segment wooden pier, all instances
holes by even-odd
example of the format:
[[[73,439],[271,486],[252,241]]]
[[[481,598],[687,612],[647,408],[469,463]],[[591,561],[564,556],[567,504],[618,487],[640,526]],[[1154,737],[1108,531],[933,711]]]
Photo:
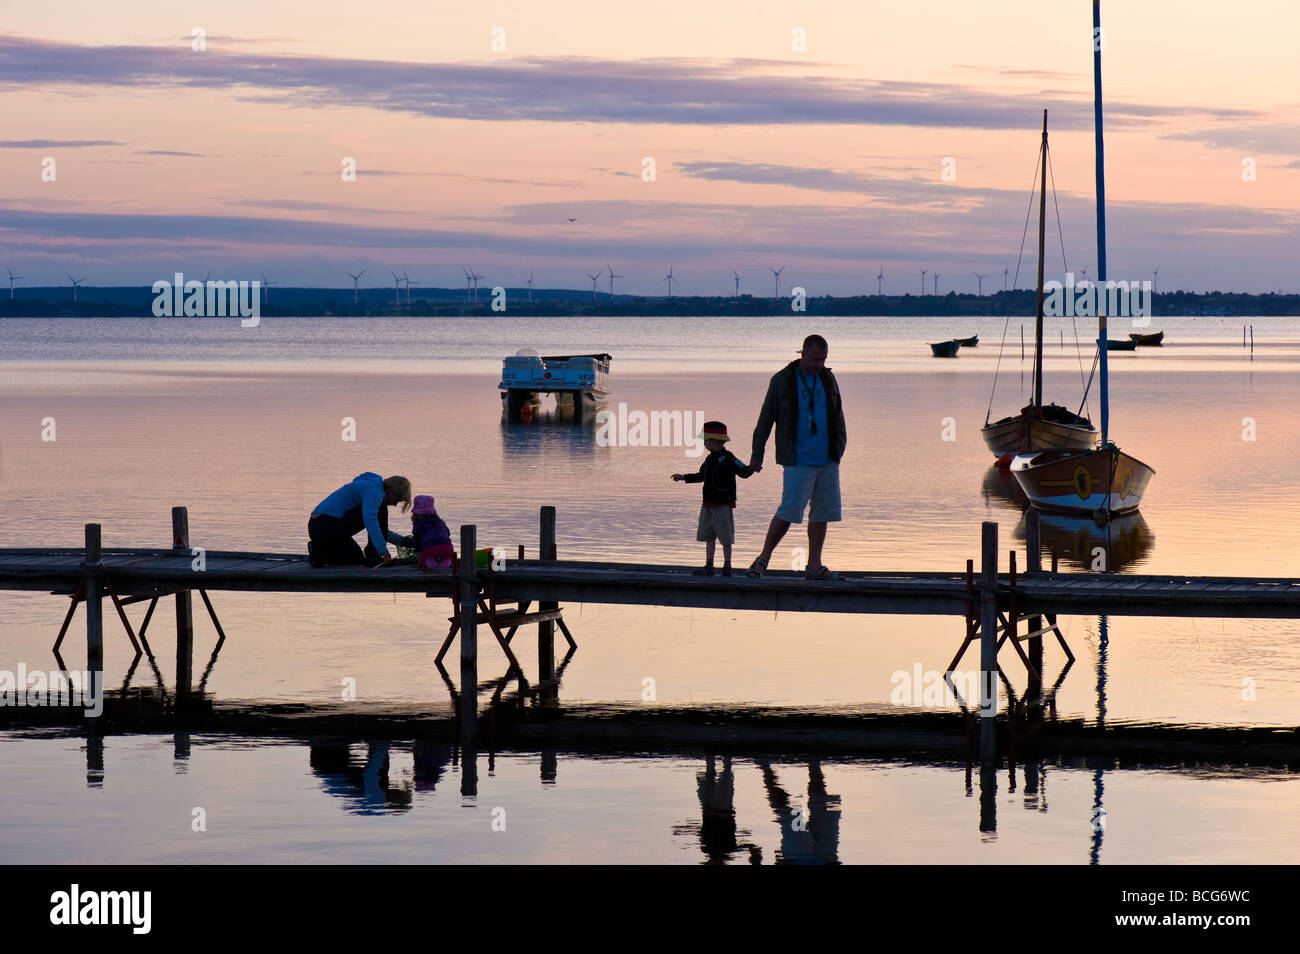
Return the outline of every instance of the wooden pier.
[[[689,566],[557,560],[554,508],[542,508],[539,559],[507,558],[486,569],[475,567],[476,527],[461,527],[461,558],[454,570],[420,570],[413,566],[312,568],[306,555],[200,550],[191,547],[185,508],[173,509],[173,545],[170,549],[104,548],[99,524],[86,524],[84,548],[0,548],[0,590],[41,591],[72,598],[59,642],[80,603],[85,605],[88,669],[103,673],[103,598],[108,596],[133,645],[137,638],[123,607],[135,602],[151,601],[139,634],[142,640],[160,599],[176,597],[177,703],[191,695],[194,613],[190,595],[197,590],[223,641],[225,637],[208,592],[225,591],[300,593],[412,593],[452,601],[458,622],[451,634],[460,639],[460,720],[462,739],[471,747],[477,731],[478,627],[486,622],[516,668],[508,643],[518,625],[538,625],[539,683],[555,678],[554,631],[564,603],[630,604],[770,611],[963,616],[967,621],[966,639],[949,670],[973,641],[980,641],[982,751],[992,752],[999,650],[1010,642],[1041,690],[1042,636],[1054,633],[1071,656],[1056,624],[1056,614],[1165,617],[1300,618],[1300,580],[1105,574],[1067,574],[1041,570],[1036,519],[1031,511],[1025,572],[1017,572],[1017,553],[1011,552],[1008,573],[997,573],[997,524],[983,524],[981,571],[977,576],[970,560],[965,572],[840,571],[840,580],[810,581],[794,571],[771,571],[761,579],[693,576]],[[517,602],[514,610],[499,610],[498,602]]]

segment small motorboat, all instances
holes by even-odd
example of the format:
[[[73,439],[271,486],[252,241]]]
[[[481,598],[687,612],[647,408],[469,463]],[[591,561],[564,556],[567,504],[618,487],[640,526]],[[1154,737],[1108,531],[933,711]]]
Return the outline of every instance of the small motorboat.
[[[976,347],[978,344],[978,335],[967,338],[959,339],[959,345],[962,347]]]
[[[929,345],[932,350],[933,356],[948,358],[956,357],[961,343],[959,339],[952,339],[947,341],[936,343],[930,343]]]
[[[1133,340],[1122,341],[1114,339],[1107,339],[1107,351],[1134,351],[1137,346],[1137,342]]]
[[[1134,342],[1136,346],[1161,346],[1163,341],[1164,334],[1163,330],[1152,334],[1144,334],[1130,333],[1128,337]]]

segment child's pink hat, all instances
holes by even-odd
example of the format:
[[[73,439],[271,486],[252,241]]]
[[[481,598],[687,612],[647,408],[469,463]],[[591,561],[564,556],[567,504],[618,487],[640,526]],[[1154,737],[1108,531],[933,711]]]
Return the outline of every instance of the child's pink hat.
[[[434,497],[429,495],[417,495],[414,499],[413,514],[435,514]]]

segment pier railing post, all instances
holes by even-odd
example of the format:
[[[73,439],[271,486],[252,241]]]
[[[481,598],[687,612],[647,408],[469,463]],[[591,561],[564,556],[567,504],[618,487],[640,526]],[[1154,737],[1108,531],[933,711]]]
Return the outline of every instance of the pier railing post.
[[[553,680],[555,675],[554,644],[555,623],[547,619],[538,624],[538,636],[539,684]],[[540,542],[539,559],[545,562],[554,560],[556,556],[556,508],[552,506],[542,506],[540,513]],[[554,601],[539,601],[540,611],[555,610],[559,605]]]
[[[985,521],[982,525],[981,632],[980,712],[981,716],[980,750],[982,762],[989,763],[994,759],[996,751],[996,718],[998,705],[997,658],[997,586],[998,526],[996,522]]]
[[[190,590],[179,590],[176,594],[176,699],[178,706],[189,702],[192,690],[193,668],[193,640],[194,634],[192,596]],[[187,507],[172,507],[173,552],[188,554],[190,549]]]
[[[1041,716],[1042,679],[1035,677],[1036,672],[1040,677],[1043,670],[1043,640],[1041,634],[1028,639],[1028,655],[1033,668],[1030,672],[1027,696],[1029,700],[1029,710],[1031,717]],[[1027,551],[1026,568],[1029,573],[1037,574],[1042,572],[1041,534],[1040,513],[1031,507],[1026,516],[1026,535]],[[1028,619],[1028,632],[1039,633],[1043,625],[1042,616],[1033,616]]]
[[[104,574],[101,545],[101,524],[85,524],[85,600],[87,628],[87,660],[88,678],[96,683],[90,688],[91,699],[102,698],[104,680],[102,595]]]
[[[477,646],[478,586],[476,559],[476,525],[461,525],[461,544],[458,574],[459,578],[460,649],[461,653],[460,678],[459,732],[462,750],[462,794],[475,795],[477,786],[478,688],[477,667]]]

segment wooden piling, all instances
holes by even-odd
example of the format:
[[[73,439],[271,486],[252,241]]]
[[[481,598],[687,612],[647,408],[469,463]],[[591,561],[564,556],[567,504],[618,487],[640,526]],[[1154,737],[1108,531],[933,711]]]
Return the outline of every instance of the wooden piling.
[[[103,594],[103,576],[101,524],[85,524],[84,593],[87,627],[87,666],[89,677],[95,684],[92,689],[92,698],[101,698],[104,685],[103,632],[102,598]]]
[[[468,747],[476,739],[478,710],[477,701],[477,646],[478,592],[476,558],[476,525],[461,525],[461,548],[458,568],[460,601],[460,634],[461,664],[460,671],[461,703],[459,715],[462,743]]]
[[[996,724],[998,688],[997,677],[997,628],[998,624],[996,588],[997,584],[998,526],[996,522],[984,521],[982,526],[981,621],[981,645],[980,704],[981,720],[980,749],[982,762],[992,762],[996,753]]]
[[[1033,667],[1029,674],[1028,696],[1030,717],[1035,718],[1041,715],[1041,698],[1042,689],[1041,678],[1035,678],[1035,672],[1041,677],[1043,669],[1043,639],[1041,635],[1029,638],[1027,652]],[[1026,516],[1026,541],[1027,545],[1026,564],[1027,572],[1038,575],[1042,570],[1040,513],[1031,507]],[[1043,627],[1043,621],[1041,615],[1028,618],[1028,633],[1039,633]]]
[[[553,621],[547,620],[538,623],[538,684],[553,680],[555,675],[554,644],[554,635],[555,625]],[[553,561],[556,557],[556,508],[552,506],[542,506],[540,513],[540,543],[539,558],[543,561]],[[559,604],[555,601],[539,601],[539,611],[557,610]]]
[[[459,582],[460,647],[461,651],[460,686],[458,705],[459,740],[461,752],[461,795],[475,798],[477,791],[478,698],[477,648],[478,588],[476,557],[476,525],[461,525],[461,550],[456,572]]]
[[[176,699],[178,705],[189,701],[192,690],[193,666],[193,645],[194,633],[192,595],[190,590],[179,590],[176,594]],[[173,550],[188,555],[190,550],[187,507],[172,507]]]

